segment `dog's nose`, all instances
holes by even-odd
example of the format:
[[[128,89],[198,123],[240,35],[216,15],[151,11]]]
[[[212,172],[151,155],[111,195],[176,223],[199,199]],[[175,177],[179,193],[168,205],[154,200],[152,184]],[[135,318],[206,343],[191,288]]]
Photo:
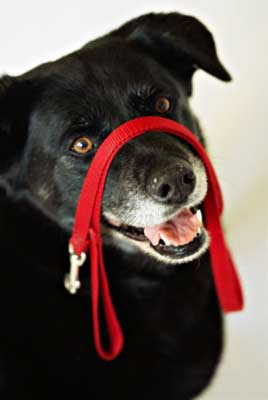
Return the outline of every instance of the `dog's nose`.
[[[185,161],[183,161],[178,164],[173,165],[166,168],[161,167],[156,167],[151,170],[147,180],[147,191],[149,195],[153,197],[157,201],[163,203],[173,204],[177,203],[181,203],[186,200],[195,187],[196,178],[193,170],[189,163]]]

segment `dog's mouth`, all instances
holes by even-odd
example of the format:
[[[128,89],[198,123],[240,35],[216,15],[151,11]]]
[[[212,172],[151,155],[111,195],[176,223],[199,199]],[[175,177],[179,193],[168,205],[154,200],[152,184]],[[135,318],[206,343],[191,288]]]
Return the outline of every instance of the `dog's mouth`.
[[[208,236],[203,224],[203,220],[201,206],[198,207],[184,208],[174,215],[167,219],[162,223],[154,226],[138,227],[124,224],[115,219],[102,217],[102,222],[107,226],[120,233],[129,239],[139,244],[144,248],[146,244],[162,261],[179,262],[185,262],[190,261],[200,256],[208,247]]]

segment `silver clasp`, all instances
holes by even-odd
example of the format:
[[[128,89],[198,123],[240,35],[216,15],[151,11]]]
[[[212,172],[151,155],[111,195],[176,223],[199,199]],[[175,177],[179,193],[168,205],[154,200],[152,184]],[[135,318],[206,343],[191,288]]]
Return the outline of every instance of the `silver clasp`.
[[[81,287],[81,283],[79,279],[79,268],[82,266],[86,259],[86,255],[83,251],[79,257],[74,251],[73,247],[70,243],[69,245],[70,263],[70,272],[64,276],[64,284],[65,288],[69,291],[70,294],[75,294],[80,287]]]

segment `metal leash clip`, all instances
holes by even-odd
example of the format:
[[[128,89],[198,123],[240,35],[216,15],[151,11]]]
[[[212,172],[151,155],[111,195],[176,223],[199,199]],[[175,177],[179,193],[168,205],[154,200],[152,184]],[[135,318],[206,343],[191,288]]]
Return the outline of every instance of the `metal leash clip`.
[[[70,272],[64,276],[64,287],[68,290],[70,294],[76,294],[77,290],[81,287],[81,283],[79,279],[79,268],[82,266],[86,259],[86,255],[83,251],[79,257],[74,251],[74,247],[70,244],[69,243],[70,264]]]

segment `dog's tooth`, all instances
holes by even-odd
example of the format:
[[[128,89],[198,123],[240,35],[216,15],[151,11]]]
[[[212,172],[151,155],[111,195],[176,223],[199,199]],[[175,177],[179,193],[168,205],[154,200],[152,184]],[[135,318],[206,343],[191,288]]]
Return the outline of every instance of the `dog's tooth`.
[[[160,237],[167,246],[170,246],[171,244],[167,238],[165,236],[161,235],[160,236]]]
[[[202,232],[201,228],[199,226],[197,233],[198,236],[200,236]]]
[[[202,215],[201,210],[197,210],[196,215],[200,223],[202,224]]]

